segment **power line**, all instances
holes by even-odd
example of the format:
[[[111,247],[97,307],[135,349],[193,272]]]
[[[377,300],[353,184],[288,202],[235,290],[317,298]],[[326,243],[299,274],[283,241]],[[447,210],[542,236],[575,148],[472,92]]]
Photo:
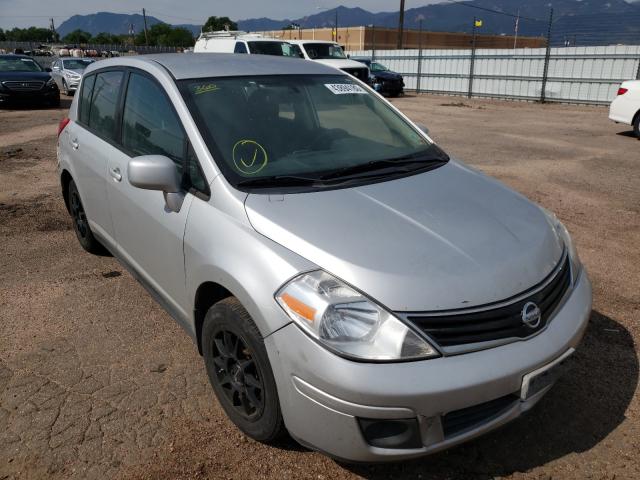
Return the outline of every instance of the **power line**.
[[[466,7],[488,12],[495,14],[506,16],[513,18],[517,18],[540,22],[544,22],[546,20],[536,18],[528,17],[520,15],[496,10],[471,4],[471,3],[454,0],[447,0],[451,3]]]

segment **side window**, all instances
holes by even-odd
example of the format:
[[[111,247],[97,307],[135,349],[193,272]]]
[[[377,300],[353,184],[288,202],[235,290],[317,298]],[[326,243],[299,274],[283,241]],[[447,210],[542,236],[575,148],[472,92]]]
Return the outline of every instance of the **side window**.
[[[123,113],[122,142],[123,146],[135,155],[142,155],[157,154],[169,157],[182,167],[185,153],[186,138],[180,122],[166,95],[159,85],[144,75],[132,73],[129,80]]]
[[[118,71],[112,71],[110,72],[98,73],[94,82],[93,93],[89,115],[89,127],[97,133],[108,139],[115,139],[116,129],[116,109],[124,72]]]
[[[83,78],[82,83],[81,95],[80,95],[78,111],[78,118],[80,122],[84,124],[88,124],[91,101],[95,79],[95,75],[91,75]]]
[[[248,53],[247,50],[246,46],[244,43],[244,42],[239,41],[235,43],[234,53],[244,53],[244,54]]]

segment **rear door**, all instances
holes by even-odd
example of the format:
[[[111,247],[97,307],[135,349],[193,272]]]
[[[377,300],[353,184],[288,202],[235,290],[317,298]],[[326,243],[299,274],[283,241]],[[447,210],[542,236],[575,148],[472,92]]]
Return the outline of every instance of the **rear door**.
[[[72,173],[79,191],[92,231],[110,248],[114,248],[114,231],[107,202],[107,193],[106,188],[108,175],[107,170],[108,159],[118,152],[115,141],[117,133],[116,106],[121,93],[124,76],[124,70],[108,70],[88,75],[84,80],[81,88],[76,121],[69,124],[65,131],[68,131],[66,138],[74,171]]]
[[[108,184],[108,202],[114,226],[119,255],[128,263],[174,315],[177,319],[185,321],[190,317],[188,303],[186,297],[183,240],[187,217],[194,195],[188,192],[179,213],[167,210],[162,192],[139,189],[131,185],[127,178],[127,167],[130,159],[137,156],[154,154],[163,155],[173,160],[180,171],[184,173],[188,159],[194,160],[186,135],[180,120],[163,88],[150,76],[143,72],[133,70],[127,73],[128,79],[122,102],[120,151],[109,158],[108,168],[111,178]]]

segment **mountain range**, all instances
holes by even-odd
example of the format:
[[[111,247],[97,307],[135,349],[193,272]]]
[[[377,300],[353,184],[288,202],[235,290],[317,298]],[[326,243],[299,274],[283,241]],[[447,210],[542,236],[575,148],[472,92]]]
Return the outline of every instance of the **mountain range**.
[[[625,43],[640,43],[640,1],[612,0],[472,0],[462,2],[446,2],[408,9],[405,13],[405,28],[417,29],[422,18],[424,29],[434,31],[468,32],[472,30],[474,17],[482,19],[483,23],[479,33],[510,35],[514,33],[515,17],[510,15],[519,12],[518,35],[537,36],[546,35],[551,4],[554,10],[553,43],[557,45],[567,43],[582,45]],[[117,34],[126,33],[132,23],[136,31],[142,30],[143,18],[138,14],[131,15],[102,12],[90,15],[75,15],[61,24],[57,30],[62,36],[78,28],[94,34],[105,32]],[[315,28],[330,27],[334,25],[336,8],[300,18],[288,19],[255,18],[236,21],[240,30],[251,31],[276,30],[295,24],[303,28]],[[373,13],[358,7],[352,8],[341,6],[337,8],[339,27],[369,25],[397,28],[399,11]],[[197,35],[200,31],[200,25],[173,25],[185,27]],[[147,25],[152,25],[162,21],[147,15]]]

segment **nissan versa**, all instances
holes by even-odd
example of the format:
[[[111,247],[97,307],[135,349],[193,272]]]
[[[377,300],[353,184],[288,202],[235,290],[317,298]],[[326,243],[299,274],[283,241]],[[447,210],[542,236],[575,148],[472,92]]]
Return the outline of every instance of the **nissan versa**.
[[[366,85],[347,74],[319,63],[290,58],[227,54],[167,55],[110,59],[89,65],[58,136],[58,159],[62,193],[80,243],[89,253],[106,249],[118,258],[193,338],[204,359],[211,384],[225,412],[242,431],[258,441],[271,442],[286,430],[303,445],[352,461],[396,460],[424,455],[476,437],[515,418],[538,402],[568,365],[586,327],[591,307],[591,286],[567,231],[557,218],[500,183],[451,158],[421,129]]]

